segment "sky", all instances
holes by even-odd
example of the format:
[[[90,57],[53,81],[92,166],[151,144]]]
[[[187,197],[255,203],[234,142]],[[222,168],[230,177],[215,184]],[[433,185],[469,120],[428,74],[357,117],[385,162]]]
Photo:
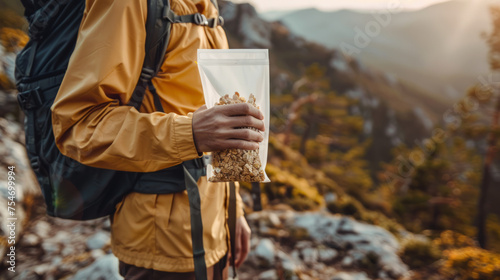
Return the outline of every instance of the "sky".
[[[328,11],[342,9],[363,9],[367,10],[380,9],[385,9],[391,7],[391,4],[400,4],[403,9],[420,9],[440,2],[444,2],[447,0],[306,0],[308,1],[302,0],[231,0],[234,2],[239,3],[246,2],[250,3],[257,8],[258,12],[280,11],[302,9],[314,7],[319,9]]]

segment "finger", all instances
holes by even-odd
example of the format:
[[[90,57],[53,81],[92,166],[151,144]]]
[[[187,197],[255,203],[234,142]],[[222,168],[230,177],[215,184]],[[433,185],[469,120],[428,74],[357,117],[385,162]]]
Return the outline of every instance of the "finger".
[[[261,120],[265,118],[264,117],[261,111],[253,106],[247,103],[240,103],[238,104],[233,104],[216,107],[216,108],[220,108],[221,111],[228,116],[238,116],[249,115]]]
[[[235,233],[235,266],[238,267],[237,263],[238,264],[239,263],[241,247],[241,239],[242,239],[241,235],[242,233],[241,229],[241,225],[237,220],[236,224]]]
[[[259,131],[264,131],[265,129],[264,123],[263,121],[252,116],[246,115],[248,116],[234,116],[227,119],[229,119],[228,124],[229,125],[234,128],[248,127],[252,127],[261,130]]]
[[[240,242],[239,246],[240,248],[237,260],[235,264],[236,268],[237,267],[241,266],[246,259],[250,250],[249,234],[243,230],[243,234],[241,234]]]
[[[222,132],[222,135],[224,139],[233,140],[241,140],[255,142],[262,142],[264,139],[262,133],[255,131],[251,129],[229,129]]]

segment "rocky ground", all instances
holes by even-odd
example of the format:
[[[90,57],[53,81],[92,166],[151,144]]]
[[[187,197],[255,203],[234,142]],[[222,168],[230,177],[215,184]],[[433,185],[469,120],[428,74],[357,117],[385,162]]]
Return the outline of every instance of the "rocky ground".
[[[240,279],[319,279],[342,280],[390,279],[402,279],[411,277],[408,269],[397,256],[398,242],[390,233],[378,227],[357,222],[349,218],[317,212],[313,213],[297,213],[283,206],[276,209],[253,213],[247,217],[253,231],[252,242],[252,250],[246,262],[239,271]],[[5,271],[1,274],[0,279],[75,279],[79,280],[90,279],[121,279],[117,271],[118,261],[111,253],[109,242],[109,218],[85,222],[79,222],[50,218],[43,214],[43,207],[36,207],[36,213],[33,220],[29,222],[20,239],[16,252],[17,258],[16,273]],[[40,199],[37,204],[43,203]]]
[[[358,222],[348,217],[330,214],[326,211],[308,212],[297,212],[285,205],[278,205],[260,212],[251,213],[247,217],[253,233],[251,243],[252,249],[247,261],[239,270],[240,279],[316,279],[347,280],[384,279],[406,279],[411,275],[407,267],[398,257],[399,243],[391,233],[379,227]],[[16,201],[16,230],[11,233],[5,222],[0,225],[0,253],[6,261],[9,250],[8,237],[14,233],[16,242],[15,247],[16,260],[14,273],[7,270],[9,265],[5,260],[0,263],[0,279],[48,279],[121,279],[117,271],[118,261],[112,254],[110,248],[110,219],[102,219],[84,222],[71,221],[52,218],[45,215],[44,203],[37,186],[36,180],[29,167],[24,146],[23,128],[18,123],[0,117],[0,161],[5,172],[0,172],[0,217],[4,221],[13,216],[6,210],[9,201],[7,167],[15,165]],[[244,201],[250,201],[249,194],[243,193]]]
[[[397,254],[399,244],[393,235],[379,227],[357,222],[353,219],[338,215],[334,215],[324,212],[311,212],[301,213],[293,211],[283,204],[273,209],[252,213],[247,217],[253,231],[252,244],[252,250],[247,261],[240,274],[242,279],[320,279],[343,280],[354,279],[358,280],[371,279],[402,279],[410,277],[410,273],[407,267],[399,258]]]
[[[0,225],[0,280],[9,279],[49,280],[56,279],[74,279],[78,280],[99,279],[122,279],[117,272],[118,261],[110,251],[110,223],[108,219],[81,222],[56,219],[45,215],[44,203],[34,175],[29,166],[24,146],[24,133],[19,120],[23,119],[18,107],[14,91],[0,91],[0,161],[2,168],[0,172]],[[398,256],[399,244],[397,240],[391,233],[377,226],[361,223],[345,216],[329,214],[326,210],[313,212],[297,212],[285,205],[278,205],[263,211],[250,213],[247,217],[253,233],[251,242],[252,250],[246,262],[239,270],[239,279],[302,279],[355,280],[378,279],[409,279],[412,274]],[[8,255],[11,245],[15,245],[15,272],[9,271]],[[8,179],[8,166],[15,166],[15,178]],[[15,197],[9,194],[9,181],[15,181]],[[9,227],[7,222],[12,217],[17,218],[14,231]],[[7,208],[10,201],[15,201],[15,214],[10,213]],[[3,61],[0,70],[7,72],[12,63]],[[251,200],[249,194],[242,193],[245,201]],[[13,235],[16,244],[9,244],[10,239]]]
[[[386,279],[400,279],[409,278],[410,274],[406,265],[402,263],[397,254],[399,244],[393,235],[379,227],[357,222],[350,218],[323,212],[297,213],[284,204],[263,211],[251,213],[247,217],[253,233],[251,242],[252,250],[247,261],[239,271],[240,279],[318,279],[345,280]],[[45,215],[42,198],[36,188],[36,182],[28,167],[22,142],[22,132],[19,126],[14,125],[5,119],[0,119],[0,131],[2,135],[0,142],[0,150],[5,167],[15,162],[17,171],[17,215],[19,222],[16,231],[16,273],[9,272],[7,262],[2,262],[0,269],[0,279],[82,279],[121,279],[117,271],[118,261],[112,254],[110,248],[110,223],[108,219],[81,222],[56,219]],[[5,191],[6,179],[3,173],[0,177],[1,182],[0,203],[6,205],[8,200]],[[2,228],[3,241],[0,250],[5,257],[6,251],[7,229]],[[4,220],[9,217],[7,212],[3,211],[5,207],[0,207],[0,214]],[[248,195],[244,195],[244,200],[248,200]]]

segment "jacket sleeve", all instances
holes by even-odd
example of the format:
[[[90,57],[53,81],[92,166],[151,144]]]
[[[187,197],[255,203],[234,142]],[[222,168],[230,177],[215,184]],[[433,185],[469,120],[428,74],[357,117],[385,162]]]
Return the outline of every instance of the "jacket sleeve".
[[[86,7],[75,49],[70,60],[68,68],[52,108],[52,122],[56,145],[63,154],[89,166],[135,172],[150,172],[170,167],[185,161],[199,157],[193,141],[192,128],[192,113],[185,116],[172,113],[141,113],[131,106],[124,106],[129,100],[139,78],[145,53],[145,24],[147,16],[147,1],[127,0],[87,0]]]

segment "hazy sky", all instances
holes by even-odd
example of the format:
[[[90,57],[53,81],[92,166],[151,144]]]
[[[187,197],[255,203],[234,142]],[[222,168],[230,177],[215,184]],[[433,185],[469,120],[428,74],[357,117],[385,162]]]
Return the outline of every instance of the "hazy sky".
[[[255,6],[259,12],[263,12],[279,10],[292,10],[313,7],[324,10],[333,10],[346,8],[351,9],[379,9],[388,8],[393,3],[400,3],[402,8],[411,9],[418,9],[437,3],[447,1],[445,0],[233,0],[233,2],[248,2]]]

